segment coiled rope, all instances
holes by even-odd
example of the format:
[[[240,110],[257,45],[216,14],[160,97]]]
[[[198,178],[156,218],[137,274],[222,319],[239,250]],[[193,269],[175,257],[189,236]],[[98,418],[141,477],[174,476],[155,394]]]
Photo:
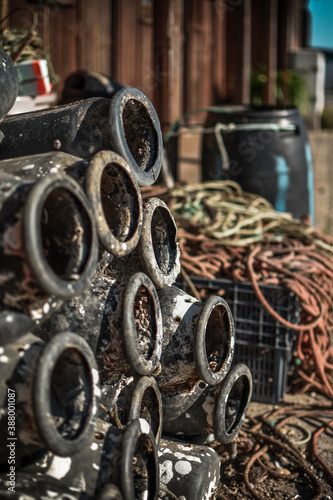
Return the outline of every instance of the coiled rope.
[[[181,262],[186,275],[203,277],[208,279],[227,278],[237,282],[251,281],[258,299],[272,316],[287,327],[297,331],[297,339],[294,352],[295,373],[292,388],[299,392],[316,390],[333,400],[333,239],[305,221],[293,219],[292,214],[276,212],[268,201],[259,196],[244,192],[238,184],[232,181],[213,181],[188,185],[177,184],[172,188],[167,188],[162,184],[141,189],[143,197],[158,196],[166,202],[175,217],[178,229],[178,238],[181,250]],[[276,312],[268,302],[259,287],[267,284],[282,286],[295,293],[299,298],[302,311],[300,324],[291,323]],[[199,296],[204,297],[205,291],[201,290]]]

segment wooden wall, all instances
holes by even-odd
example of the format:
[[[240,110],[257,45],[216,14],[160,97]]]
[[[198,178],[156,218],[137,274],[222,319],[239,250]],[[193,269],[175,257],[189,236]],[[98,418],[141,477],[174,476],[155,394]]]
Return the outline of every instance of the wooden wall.
[[[101,72],[126,85],[134,86],[146,93],[156,107],[163,129],[184,111],[222,102],[250,102],[251,71],[266,67],[267,77],[262,96],[265,103],[275,103],[275,76],[278,68],[283,69],[288,67],[288,50],[301,46],[302,34],[302,10],[308,0],[60,0],[56,1],[28,0],[2,0],[1,15],[20,6],[32,6],[38,11],[38,29],[44,41],[45,49],[50,52],[55,71],[60,77],[60,82],[54,89],[59,92],[66,76],[76,69],[81,68]],[[30,23],[30,13],[25,11],[17,11],[10,19],[10,26],[28,27]]]

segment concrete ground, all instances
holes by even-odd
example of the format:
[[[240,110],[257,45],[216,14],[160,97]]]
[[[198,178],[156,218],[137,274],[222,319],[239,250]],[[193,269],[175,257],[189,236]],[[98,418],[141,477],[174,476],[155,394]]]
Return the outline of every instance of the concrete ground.
[[[333,236],[333,130],[324,130],[322,131],[309,131],[308,133],[313,155],[314,173],[315,209],[316,215],[316,226],[322,231]],[[187,182],[200,182],[201,134],[193,133],[180,136],[179,144],[178,163],[178,179]]]

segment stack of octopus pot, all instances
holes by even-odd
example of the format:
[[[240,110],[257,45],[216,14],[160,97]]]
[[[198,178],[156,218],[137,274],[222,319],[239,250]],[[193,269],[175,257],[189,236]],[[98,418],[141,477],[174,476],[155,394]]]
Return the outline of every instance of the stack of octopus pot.
[[[0,498],[59,499],[194,500],[215,498],[220,479],[219,455],[207,444],[213,439],[227,446],[232,443],[242,425],[251,396],[251,374],[245,365],[232,365],[234,345],[234,324],[230,308],[222,297],[212,296],[202,303],[174,285],[180,270],[180,255],[175,221],[164,202],[154,196],[143,203],[139,187],[155,183],[161,169],[163,144],[159,120],[151,103],[141,91],[129,87],[121,89],[111,98],[94,98],[30,113],[5,116],[15,99],[15,78],[10,59],[2,52],[1,97],[7,87],[14,90],[1,104],[0,143],[0,425],[1,455]]]

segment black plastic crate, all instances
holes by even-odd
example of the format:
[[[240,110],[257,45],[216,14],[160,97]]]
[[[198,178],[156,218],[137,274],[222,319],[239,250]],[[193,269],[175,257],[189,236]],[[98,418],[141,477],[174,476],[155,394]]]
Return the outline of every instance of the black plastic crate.
[[[284,398],[287,384],[288,369],[292,358],[293,346],[296,335],[296,331],[288,328],[274,318],[258,300],[251,283],[247,282],[237,282],[221,279],[212,280],[196,277],[191,277],[193,284],[199,289],[205,289],[210,294],[217,294],[224,290],[223,296],[232,310],[235,323],[236,337],[234,363],[242,362],[248,366],[252,373],[253,379],[253,393],[252,400],[263,402],[275,403]],[[298,324],[300,320],[300,305],[296,295],[284,287],[268,285],[260,287],[265,298],[278,314],[290,322]],[[185,280],[179,279],[176,284],[181,288],[188,291]]]

